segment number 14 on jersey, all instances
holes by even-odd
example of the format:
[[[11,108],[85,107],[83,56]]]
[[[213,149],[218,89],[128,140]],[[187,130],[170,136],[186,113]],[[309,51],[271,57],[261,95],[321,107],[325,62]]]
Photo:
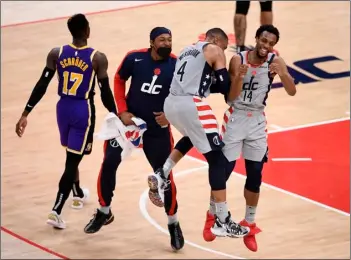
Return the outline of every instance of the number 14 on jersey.
[[[257,89],[258,82],[253,82],[253,78],[252,77],[249,83],[247,83],[247,82],[243,84],[242,91],[244,91],[244,95],[243,100],[246,101],[248,100],[250,103],[252,100],[252,92]]]

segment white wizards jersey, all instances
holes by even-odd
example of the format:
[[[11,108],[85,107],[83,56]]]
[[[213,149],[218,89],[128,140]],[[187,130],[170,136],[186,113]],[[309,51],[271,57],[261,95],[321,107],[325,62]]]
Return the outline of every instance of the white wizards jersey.
[[[203,48],[210,42],[197,42],[196,44],[185,47],[178,56],[171,86],[170,93],[176,96],[180,96],[189,95],[194,96],[207,97],[210,93],[210,87],[212,83],[212,79],[211,75],[213,71],[212,67],[208,64],[203,53]]]
[[[243,80],[243,84],[242,89],[240,96],[233,101],[228,104],[231,105],[235,108],[240,110],[263,111],[266,105],[266,103],[273,79],[270,76],[269,70],[269,66],[274,58],[275,54],[269,53],[266,60],[262,65],[256,66],[250,65],[246,74]],[[242,59],[242,64],[248,64],[248,51],[244,51],[239,53]]]

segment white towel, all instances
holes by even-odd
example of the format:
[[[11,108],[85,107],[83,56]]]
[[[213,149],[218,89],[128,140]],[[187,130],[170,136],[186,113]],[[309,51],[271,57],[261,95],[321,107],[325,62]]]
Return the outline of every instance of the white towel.
[[[133,117],[132,120],[135,124],[130,126],[125,126],[119,118],[113,113],[108,113],[104,120],[99,133],[95,133],[96,138],[102,140],[106,140],[115,139],[123,150],[121,154],[121,158],[124,159],[128,157],[135,148],[141,148],[143,143],[142,138],[143,133],[147,130],[147,126],[145,121],[139,118]]]

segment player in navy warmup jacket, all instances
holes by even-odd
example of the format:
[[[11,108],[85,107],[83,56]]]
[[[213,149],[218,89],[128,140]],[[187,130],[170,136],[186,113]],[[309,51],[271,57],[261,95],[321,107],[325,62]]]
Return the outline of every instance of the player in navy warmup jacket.
[[[114,81],[114,93],[120,119],[126,125],[133,125],[132,116],[142,118],[147,124],[147,130],[143,135],[143,149],[147,159],[154,171],[164,164],[173,147],[173,138],[169,124],[163,112],[163,108],[164,102],[169,93],[176,62],[176,57],[171,53],[172,47],[172,35],[169,29],[162,27],[155,27],[150,34],[150,48],[128,52],[117,70]],[[100,207],[95,215],[90,221],[85,228],[85,233],[95,233],[104,225],[111,223],[114,217],[110,209],[110,206],[116,182],[116,172],[121,160],[122,147],[113,144],[117,142],[106,141],[104,148],[104,160],[101,167],[98,182],[98,192]],[[180,226],[176,215],[178,206],[176,198],[176,187],[173,180],[173,176],[171,173],[168,181],[171,184],[169,189],[164,193],[164,204],[161,200],[157,190],[149,190],[149,199],[157,206],[164,206],[168,219],[168,227],[171,238],[171,247],[177,250],[182,248],[184,244],[184,240]],[[126,97],[126,81],[131,78],[130,88]]]

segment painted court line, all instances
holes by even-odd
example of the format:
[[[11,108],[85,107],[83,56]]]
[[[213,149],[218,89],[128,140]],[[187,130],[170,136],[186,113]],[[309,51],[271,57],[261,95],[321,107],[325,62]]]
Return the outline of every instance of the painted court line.
[[[85,16],[95,15],[113,12],[122,11],[130,9],[134,9],[139,8],[153,6],[172,3],[176,1],[161,1],[163,2],[158,2],[148,3],[132,6],[128,6],[111,9],[104,10],[92,12],[85,12]],[[64,19],[68,19],[70,16],[68,15],[67,16],[63,16],[51,18],[37,20],[31,21],[22,22],[10,24],[2,25],[1,28],[5,28],[12,27],[27,25],[31,24],[42,23],[47,22],[60,20]]]
[[[289,127],[284,128],[275,130],[268,131],[268,134],[283,132],[294,130],[311,127],[316,126],[317,126],[334,123],[339,122],[346,121],[350,120],[350,117],[345,117],[341,118],[335,119],[323,121],[312,123],[295,126]]]
[[[312,161],[312,158],[273,158],[270,160],[275,161],[282,161],[280,162],[285,161]]]
[[[139,201],[139,208],[144,218],[150,223],[157,229],[163,233],[169,235],[169,234],[168,230],[167,230],[158,224],[149,214],[146,207],[148,199],[148,189],[146,189],[141,195]],[[224,252],[219,251],[208,248],[197,244],[187,240],[185,240],[185,243],[191,246],[210,253],[216,254],[220,256],[227,257],[233,259],[246,259],[233,255],[224,253]],[[174,175],[175,178],[189,174],[209,168],[206,166],[208,165],[200,167],[199,167],[181,171]]]
[[[268,126],[275,129],[279,129],[277,130],[282,129],[283,129],[283,127],[273,124],[271,124]]]
[[[32,246],[50,254],[62,259],[69,259],[69,258],[63,255],[53,251],[32,241],[17,234],[2,226],[1,227],[1,231],[5,232],[10,235]]]

